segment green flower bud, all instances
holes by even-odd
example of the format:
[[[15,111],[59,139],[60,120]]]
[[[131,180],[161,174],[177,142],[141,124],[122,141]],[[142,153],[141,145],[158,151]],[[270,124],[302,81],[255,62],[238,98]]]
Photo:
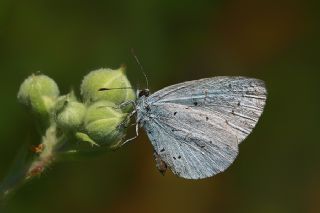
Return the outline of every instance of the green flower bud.
[[[121,142],[123,142],[123,138],[125,137],[127,120],[127,113],[123,113],[121,110],[117,109],[117,107],[114,103],[106,101],[101,101],[94,103],[88,107],[86,115],[84,121],[84,128],[85,132],[88,136],[88,137],[101,146],[105,146],[113,149],[121,146]],[[88,139],[85,141],[89,141]]]
[[[57,125],[63,129],[72,130],[77,130],[82,125],[86,111],[86,106],[83,104],[77,101],[76,100],[72,92],[72,94],[60,97],[57,102],[55,108],[55,118]]]
[[[135,93],[131,86],[131,85],[127,78],[125,74],[125,69],[123,66],[116,70],[108,69],[101,69],[94,71],[90,72],[87,76],[85,76],[82,82],[81,89],[81,94],[85,102],[88,103],[103,100],[115,103],[117,105],[118,105],[124,102],[129,101],[135,100]],[[124,110],[129,112],[129,108]]]
[[[19,102],[23,104],[32,110],[35,114],[40,116],[41,118],[45,120],[49,119],[49,115],[52,109],[59,94],[59,90],[57,85],[54,80],[49,77],[45,75],[37,75],[33,74],[26,79],[24,81],[21,85],[17,97]]]

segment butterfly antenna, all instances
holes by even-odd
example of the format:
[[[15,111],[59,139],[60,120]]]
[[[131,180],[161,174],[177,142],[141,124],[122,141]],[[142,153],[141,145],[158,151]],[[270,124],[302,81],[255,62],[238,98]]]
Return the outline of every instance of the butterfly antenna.
[[[132,47],[131,51],[134,58],[136,62],[139,66],[142,73],[143,74],[146,81],[147,89],[149,89],[149,85],[148,78],[145,72],[144,71],[143,67],[135,53],[133,48]]]

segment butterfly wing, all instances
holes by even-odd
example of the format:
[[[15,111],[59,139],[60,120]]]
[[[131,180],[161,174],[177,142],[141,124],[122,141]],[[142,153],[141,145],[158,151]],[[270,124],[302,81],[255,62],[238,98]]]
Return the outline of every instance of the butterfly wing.
[[[150,139],[155,151],[165,163],[169,166],[173,173],[181,177],[189,179],[198,179],[212,176],[223,171],[230,166],[236,157],[238,152],[238,144],[251,132],[258,120],[262,112],[266,98],[266,90],[262,81],[254,79],[239,77],[216,77],[214,78],[204,79],[182,83],[165,88],[155,93],[145,101],[150,107],[150,111],[144,120],[144,126]]]
[[[168,166],[175,174],[181,177],[189,179],[197,179],[209,177],[225,170],[233,162],[237,155],[238,151],[238,145],[237,138],[225,129],[229,128],[223,120],[213,114],[203,114],[200,110],[188,108],[181,105],[173,104],[164,106],[156,106],[151,109],[152,115],[144,123],[144,127],[153,146],[155,151],[158,155]],[[209,121],[206,120],[208,116]]]
[[[201,109],[203,111],[210,114],[214,114],[224,119],[232,129],[232,133],[237,137],[239,142],[243,141],[250,133],[255,126],[263,111],[266,102],[267,94],[264,82],[258,79],[242,77],[212,77],[214,78],[209,78],[185,82],[167,87],[155,93],[150,97],[149,102],[155,105],[177,104]]]

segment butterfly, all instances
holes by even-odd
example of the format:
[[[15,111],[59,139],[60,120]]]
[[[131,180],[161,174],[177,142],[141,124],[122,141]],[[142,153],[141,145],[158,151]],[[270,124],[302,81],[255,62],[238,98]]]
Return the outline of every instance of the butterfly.
[[[138,127],[142,127],[146,132],[154,149],[154,156],[158,170],[164,174],[168,167],[176,176],[188,179],[200,179],[210,177],[226,170],[234,161],[238,154],[238,145],[249,135],[256,125],[263,111],[267,97],[267,91],[264,82],[258,79],[243,77],[234,77],[222,76],[184,82],[166,87],[150,95],[149,89],[138,91],[138,97],[135,103],[136,124],[137,136],[138,134]]]

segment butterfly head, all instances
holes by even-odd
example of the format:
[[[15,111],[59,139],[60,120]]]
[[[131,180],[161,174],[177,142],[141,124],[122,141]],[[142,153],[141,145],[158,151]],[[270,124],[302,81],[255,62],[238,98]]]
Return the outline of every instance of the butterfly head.
[[[140,98],[144,96],[147,97],[148,97],[150,93],[149,89],[145,89],[141,90],[138,90],[137,94],[138,92],[138,97]]]

